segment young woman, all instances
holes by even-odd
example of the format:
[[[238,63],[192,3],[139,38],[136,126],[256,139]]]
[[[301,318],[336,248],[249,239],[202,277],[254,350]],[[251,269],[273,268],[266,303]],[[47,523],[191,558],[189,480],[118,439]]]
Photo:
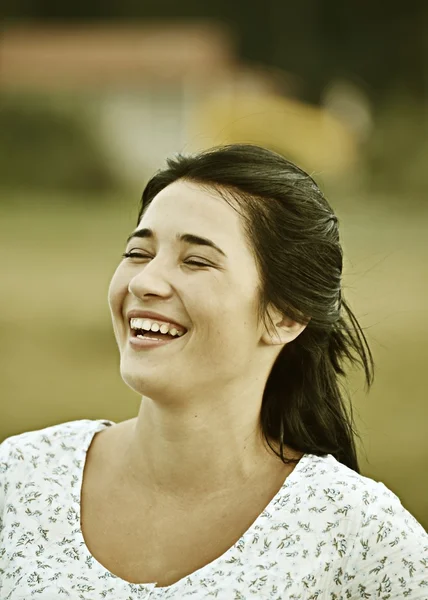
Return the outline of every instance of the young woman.
[[[0,548],[0,599],[36,598],[40,600],[114,598],[119,600],[204,598],[293,600],[428,599],[428,534],[386,486],[359,474],[352,419],[345,409],[339,383],[346,361],[363,366],[368,387],[373,379],[373,360],[364,335],[342,293],[342,257],[337,218],[314,181],[300,169],[274,152],[251,145],[232,145],[173,159],[146,184],[135,229],[126,242],[125,252],[110,284],[109,301],[123,380],[142,397],[138,416],[124,422],[79,420],[9,437],[0,446],[0,505],[2,541]]]

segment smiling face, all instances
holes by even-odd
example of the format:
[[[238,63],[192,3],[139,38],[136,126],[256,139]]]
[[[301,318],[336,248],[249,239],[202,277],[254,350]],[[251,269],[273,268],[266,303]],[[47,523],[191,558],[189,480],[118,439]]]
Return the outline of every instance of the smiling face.
[[[246,243],[239,215],[230,205],[214,193],[204,190],[196,184],[180,180],[166,187],[153,200],[144,214],[133,237],[127,243],[125,252],[131,255],[124,258],[117,268],[109,287],[109,302],[115,334],[121,356],[121,374],[125,382],[137,392],[150,397],[169,390],[186,395],[187,391],[198,394],[222,389],[233,381],[241,380],[245,382],[257,375],[257,365],[264,366],[257,354],[260,350],[262,326],[257,322],[257,305],[259,278],[254,258]],[[132,343],[128,317],[131,310],[151,311],[164,315],[187,329],[186,334],[166,344],[152,347],[137,348]],[[186,234],[211,241],[212,245],[196,243],[201,241]]]

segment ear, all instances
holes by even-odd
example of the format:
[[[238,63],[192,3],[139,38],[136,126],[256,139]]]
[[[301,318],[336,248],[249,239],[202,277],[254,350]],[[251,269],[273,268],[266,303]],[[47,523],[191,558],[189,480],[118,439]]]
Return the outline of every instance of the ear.
[[[283,345],[291,342],[301,334],[308,324],[299,323],[275,310],[269,312],[271,317],[273,324],[267,319],[267,326],[262,336],[262,341],[269,345]]]

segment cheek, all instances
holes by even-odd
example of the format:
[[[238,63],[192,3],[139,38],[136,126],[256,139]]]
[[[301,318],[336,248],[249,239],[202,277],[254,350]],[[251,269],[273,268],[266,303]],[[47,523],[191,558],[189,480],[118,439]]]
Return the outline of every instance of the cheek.
[[[204,332],[215,347],[223,345],[227,345],[227,347],[241,346],[245,339],[244,345],[252,342],[252,338],[257,336],[257,324],[255,303],[250,300],[253,290],[248,290],[248,293],[241,293],[242,290],[230,288],[228,291],[220,295],[213,295],[213,297],[206,297],[204,301],[201,297],[200,302],[195,303],[195,307],[198,307],[199,312],[197,321],[204,324]]]
[[[116,313],[120,311],[124,298],[127,293],[128,283],[120,266],[119,266],[115,272],[111,280],[108,290],[108,302],[110,309],[112,313]]]

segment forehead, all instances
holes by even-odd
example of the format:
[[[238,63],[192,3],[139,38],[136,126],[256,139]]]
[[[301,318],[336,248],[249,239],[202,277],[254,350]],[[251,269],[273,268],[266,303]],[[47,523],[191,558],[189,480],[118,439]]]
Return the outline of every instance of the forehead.
[[[156,195],[142,217],[137,229],[144,227],[155,229],[156,233],[181,232],[187,232],[202,235],[211,235],[216,237],[215,241],[232,241],[245,243],[240,216],[234,208],[213,190],[206,190],[195,183],[180,180],[169,185]]]

